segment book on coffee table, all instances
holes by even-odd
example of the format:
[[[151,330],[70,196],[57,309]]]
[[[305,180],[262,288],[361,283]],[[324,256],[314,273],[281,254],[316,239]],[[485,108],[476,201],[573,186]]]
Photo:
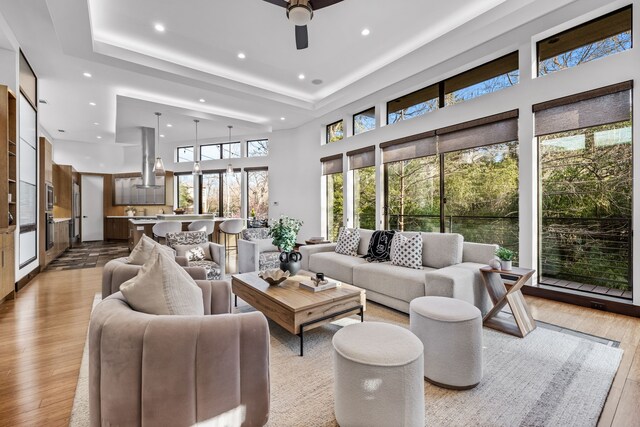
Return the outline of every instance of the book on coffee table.
[[[338,282],[332,281],[325,281],[316,286],[315,282],[311,280],[304,280],[299,283],[299,288],[313,292],[318,292],[330,289],[333,289],[337,287]]]

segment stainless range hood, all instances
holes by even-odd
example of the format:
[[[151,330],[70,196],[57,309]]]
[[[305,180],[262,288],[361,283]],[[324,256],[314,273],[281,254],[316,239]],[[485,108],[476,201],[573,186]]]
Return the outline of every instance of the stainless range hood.
[[[136,188],[142,189],[159,188],[162,186],[156,185],[155,174],[153,170],[154,161],[156,156],[155,149],[155,128],[141,127],[141,137],[142,159],[142,185],[136,185]]]

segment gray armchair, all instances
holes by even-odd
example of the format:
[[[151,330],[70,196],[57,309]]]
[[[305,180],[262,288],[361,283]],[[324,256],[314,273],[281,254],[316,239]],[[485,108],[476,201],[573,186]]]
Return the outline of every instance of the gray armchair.
[[[258,312],[231,315],[230,284],[225,281],[196,281],[202,291],[205,311],[205,316],[152,315],[134,311],[120,292],[111,295],[96,306],[92,314],[89,329],[89,393],[90,427],[159,425],[188,426],[234,420],[228,425],[239,425],[243,418],[242,426],[263,426],[268,420],[270,399],[269,354],[269,329],[265,316]]]
[[[239,273],[243,273],[271,269],[277,269],[280,265],[279,257],[280,251],[270,243],[272,239],[268,236],[269,228],[247,228],[241,232],[241,239],[238,240],[238,265]]]
[[[205,260],[188,260],[187,262],[189,267],[201,267],[205,269],[207,273],[206,280],[220,280],[225,278],[225,270],[226,256],[224,246],[216,243],[209,242],[206,231],[189,231],[185,232],[166,233],[166,244],[176,251],[177,257],[185,257],[189,248],[198,245],[205,248]]]

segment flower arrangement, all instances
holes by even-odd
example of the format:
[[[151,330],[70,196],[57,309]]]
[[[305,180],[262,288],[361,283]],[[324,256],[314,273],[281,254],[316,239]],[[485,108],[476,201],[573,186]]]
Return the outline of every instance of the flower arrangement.
[[[297,234],[303,224],[303,221],[282,215],[278,220],[273,222],[268,235],[273,238],[273,245],[277,247],[282,251],[289,252],[293,249],[296,243]]]
[[[126,206],[125,209],[125,213],[130,216],[134,216],[136,213],[136,209],[134,207],[130,206]]]

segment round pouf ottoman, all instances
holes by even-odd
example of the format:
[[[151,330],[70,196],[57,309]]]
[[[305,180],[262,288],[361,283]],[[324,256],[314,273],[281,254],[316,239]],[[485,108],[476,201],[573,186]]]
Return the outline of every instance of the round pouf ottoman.
[[[341,427],[364,426],[372,427],[405,426],[424,426],[425,421],[423,345],[417,337],[405,328],[380,322],[365,322],[347,326],[336,333],[333,338],[334,356],[334,391],[336,420]]]
[[[456,389],[467,389],[475,387],[481,380],[483,375],[482,336],[482,318],[480,310],[471,304],[464,301],[451,298],[430,296],[413,299],[410,304],[410,329],[422,342],[424,346],[424,372],[426,380],[441,387]]]

